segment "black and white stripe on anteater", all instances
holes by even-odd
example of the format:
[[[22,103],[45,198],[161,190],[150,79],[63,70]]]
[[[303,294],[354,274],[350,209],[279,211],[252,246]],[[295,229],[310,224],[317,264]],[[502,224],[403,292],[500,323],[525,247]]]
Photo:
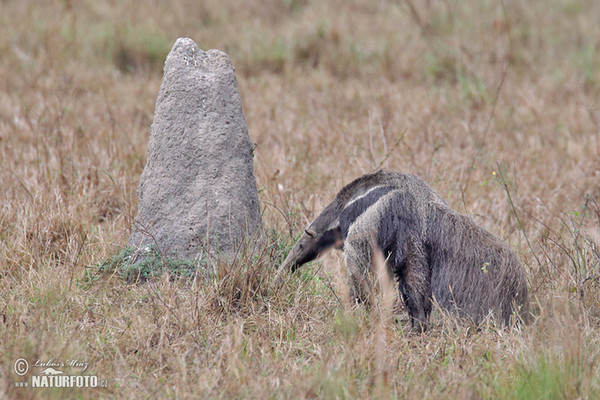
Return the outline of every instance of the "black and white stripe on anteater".
[[[358,178],[344,187],[324,210],[306,229],[280,268],[279,274],[288,269],[294,270],[300,266],[315,259],[332,248],[343,249],[347,268],[350,274],[352,301],[368,302],[373,282],[371,275],[372,256],[374,245],[383,252],[389,272],[396,278],[414,327],[425,328],[432,306],[432,298],[445,310],[478,322],[490,314],[507,324],[516,309],[524,319],[528,308],[528,294],[524,270],[515,255],[500,239],[478,226],[471,219],[452,210],[422,179],[415,175],[383,171]]]

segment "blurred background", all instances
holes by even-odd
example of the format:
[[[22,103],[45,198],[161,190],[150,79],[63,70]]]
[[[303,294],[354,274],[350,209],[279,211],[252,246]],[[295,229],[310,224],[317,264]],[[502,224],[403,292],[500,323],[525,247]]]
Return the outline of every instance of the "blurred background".
[[[145,163],[147,144],[165,58],[177,37],[190,37],[204,50],[215,48],[227,51],[235,67],[251,140],[255,144],[254,165],[266,227],[291,241],[331,200],[340,188],[358,176],[382,167],[421,175],[447,202],[508,242],[516,251],[528,271],[533,299],[565,296],[580,313],[576,319],[596,343],[600,335],[599,243],[600,147],[600,2],[592,0],[513,1],[394,0],[364,1],[270,0],[247,2],[225,0],[121,1],[40,1],[0,0],[0,275],[6,293],[14,294],[0,309],[27,312],[28,303],[13,303],[17,292],[31,293],[24,281],[36,275],[42,283],[57,275],[67,282],[83,275],[86,267],[110,256],[126,244],[136,208],[136,186]],[[338,255],[326,258],[324,270],[334,275],[336,287],[345,285]],[[8,332],[39,332],[18,323],[1,328]],[[598,369],[597,351],[581,364]],[[589,389],[595,379],[582,372],[583,387]],[[593,392],[573,392],[584,397]]]

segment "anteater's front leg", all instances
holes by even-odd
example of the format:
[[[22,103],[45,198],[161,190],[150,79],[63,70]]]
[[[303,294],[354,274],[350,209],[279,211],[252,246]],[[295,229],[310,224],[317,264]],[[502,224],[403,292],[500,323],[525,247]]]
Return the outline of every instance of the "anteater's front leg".
[[[349,277],[349,300],[351,304],[361,304],[370,309],[373,299],[373,280],[369,268],[372,250],[366,241],[355,241],[347,246],[345,250],[345,262]]]
[[[411,320],[412,328],[422,332],[426,330],[430,312],[432,307],[431,300],[431,274],[427,255],[423,246],[418,240],[412,239],[407,242],[402,252],[395,253],[393,269],[398,280],[399,290],[405,302]]]

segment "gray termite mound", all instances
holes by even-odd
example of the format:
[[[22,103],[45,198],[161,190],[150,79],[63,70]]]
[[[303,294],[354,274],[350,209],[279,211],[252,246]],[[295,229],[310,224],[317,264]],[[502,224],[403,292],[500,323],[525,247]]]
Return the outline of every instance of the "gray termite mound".
[[[419,176],[394,172],[380,171],[359,178],[344,187],[335,198],[309,226],[290,252],[278,271],[279,276],[286,270],[294,270],[305,263],[313,260],[332,248],[343,249],[347,268],[350,274],[351,301],[369,302],[374,281],[372,274],[373,252],[379,249],[387,261],[388,271],[395,277],[414,327],[425,329],[434,300],[446,311],[477,322],[490,315],[508,325],[514,310],[518,311],[523,319],[527,319],[528,295],[525,273],[515,254],[498,238],[480,227],[468,217],[453,211]]]
[[[217,50],[201,51],[191,39],[182,38],[176,41],[165,62],[163,79],[157,100],[149,142],[147,161],[138,186],[138,214],[128,243],[135,247],[156,245],[163,254],[192,260],[205,250],[227,256],[250,234],[261,232],[262,224],[255,179],[253,172],[252,147],[244,117],[234,69],[227,54]]]

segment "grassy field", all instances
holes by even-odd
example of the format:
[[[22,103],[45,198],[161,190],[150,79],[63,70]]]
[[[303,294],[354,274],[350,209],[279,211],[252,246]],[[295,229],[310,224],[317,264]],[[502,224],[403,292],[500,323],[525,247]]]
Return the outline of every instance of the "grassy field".
[[[215,1],[34,1],[0,0],[0,389],[6,398],[231,398],[600,399],[600,2],[593,0],[506,1],[408,0],[359,1],[269,0],[261,2]],[[343,257],[332,253],[287,279],[282,286],[269,288],[268,281],[300,230],[326,206],[341,187],[358,176],[381,167],[420,174],[450,204],[508,242],[526,267],[531,296],[532,324],[507,331],[488,325],[477,328],[434,317],[432,330],[423,335],[410,334],[406,313],[382,305],[370,311],[349,308]],[[165,56],[177,37],[191,37],[202,49],[217,48],[227,51],[234,63],[254,151],[255,173],[270,242],[264,250],[232,265],[223,264],[210,282],[160,276],[141,286],[99,269],[100,263],[122,252],[136,209],[136,186],[145,163],[146,149]],[[14,364],[19,357],[30,361],[88,361],[85,373],[106,381],[106,388],[70,389],[18,388]],[[27,379],[41,369],[31,366]]]

